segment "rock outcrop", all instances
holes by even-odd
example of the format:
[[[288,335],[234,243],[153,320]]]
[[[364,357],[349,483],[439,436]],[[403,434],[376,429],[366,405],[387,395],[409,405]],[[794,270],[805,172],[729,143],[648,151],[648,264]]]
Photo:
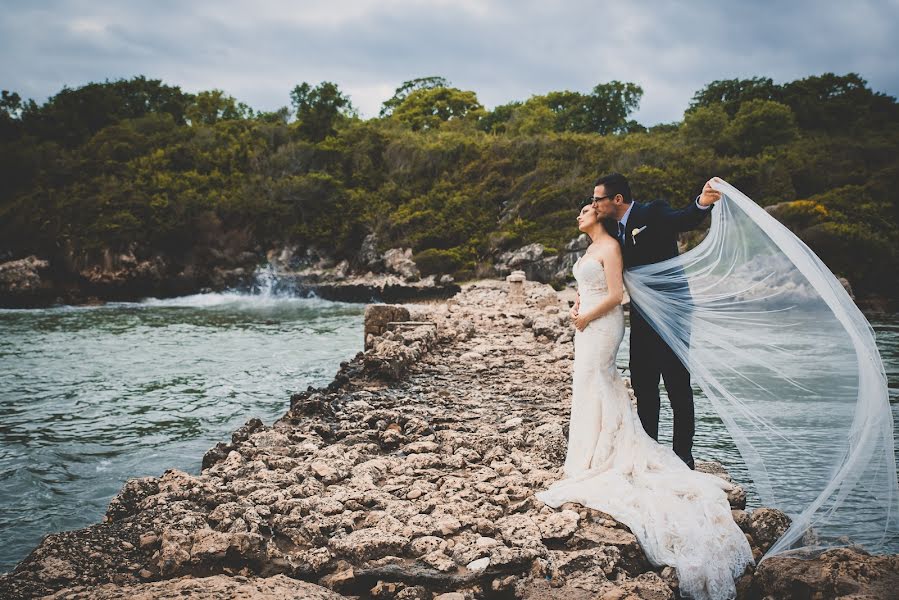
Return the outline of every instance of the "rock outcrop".
[[[357,597],[455,600],[491,597],[522,598],[676,598],[679,584],[672,568],[653,568],[630,530],[607,514],[571,502],[554,511],[533,497],[561,475],[570,405],[571,334],[562,326],[568,307],[549,286],[524,281],[524,299],[510,304],[505,281],[469,283],[463,292],[444,302],[369,309],[368,348],[343,364],[331,385],[295,394],[285,415],[270,426],[254,418],[206,454],[199,474],[170,470],[159,476],[129,480],[110,504],[104,522],[76,531],[48,535],[12,572],[0,577],[0,597],[27,598],[53,594],[55,598],[173,597],[196,593],[197,597]],[[767,509],[745,511],[745,494],[739,488],[730,496],[734,517],[759,555],[789,522],[785,514]],[[770,564],[763,578],[749,570],[739,582],[742,597],[778,593],[798,586],[800,566]],[[810,584],[850,590],[825,578],[831,572],[866,589],[863,555],[850,564],[836,556],[808,575]],[[869,564],[878,574],[870,590],[894,581],[885,572],[895,565],[877,560]],[[729,479],[720,464],[698,461],[698,468]]]
[[[546,283],[557,283],[569,280],[572,266],[583,253],[591,241],[585,233],[567,243],[563,250],[558,252],[549,252],[542,244],[534,243],[501,254],[493,267],[497,274],[504,276],[515,270],[523,270],[530,280]]]
[[[313,293],[322,298],[338,301],[361,302],[398,302],[413,301],[428,298],[447,298],[457,293],[461,289],[449,275],[430,275],[422,277],[409,249],[390,248],[383,254],[378,254],[369,236],[364,243],[355,269],[346,260],[338,262],[326,255],[310,250],[298,257],[295,249],[289,247],[268,254],[267,276],[274,281],[274,291],[300,294]],[[359,268],[370,268],[359,272]]]
[[[859,548],[846,547],[828,550],[813,558],[801,558],[782,556],[775,556],[762,562],[756,572],[752,594],[759,598],[783,598],[833,600],[840,598],[877,599],[899,598],[899,555],[871,555]]]

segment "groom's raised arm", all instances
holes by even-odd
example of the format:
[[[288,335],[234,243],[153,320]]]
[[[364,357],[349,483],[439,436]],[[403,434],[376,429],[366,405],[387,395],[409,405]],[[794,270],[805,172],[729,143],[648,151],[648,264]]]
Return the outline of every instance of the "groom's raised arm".
[[[689,231],[697,227],[705,218],[710,212],[714,205],[704,207],[699,204],[699,195],[695,200],[689,203],[686,207],[679,209],[672,208],[668,203],[661,200],[651,203],[653,220],[661,224],[666,228],[670,229],[677,232]]]
[[[713,177],[706,182],[700,195],[692,202],[682,209],[673,209],[664,201],[656,201],[650,205],[652,209],[651,216],[658,223],[667,228],[676,232],[681,232],[691,230],[697,227],[718,201],[722,198],[722,194],[711,184],[722,181],[717,177]]]

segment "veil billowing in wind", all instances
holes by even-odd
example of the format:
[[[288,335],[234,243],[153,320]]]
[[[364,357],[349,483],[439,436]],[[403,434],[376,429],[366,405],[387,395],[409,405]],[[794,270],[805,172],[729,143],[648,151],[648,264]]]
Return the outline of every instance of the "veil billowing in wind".
[[[808,557],[827,547],[860,544],[870,552],[899,551],[899,496],[891,414],[886,376],[871,326],[834,275],[802,241],[735,187],[719,179],[711,185],[724,195],[713,211],[710,229],[705,239],[693,249],[672,259],[627,270],[624,277],[634,310],[638,310],[684,362],[732,436],[763,505],[781,509],[793,519],[790,528],[767,552],[763,559],[789,551]]]

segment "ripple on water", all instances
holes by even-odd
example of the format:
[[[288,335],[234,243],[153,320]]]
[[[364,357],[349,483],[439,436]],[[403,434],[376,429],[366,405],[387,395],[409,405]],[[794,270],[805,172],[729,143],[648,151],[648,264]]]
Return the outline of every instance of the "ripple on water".
[[[239,294],[207,294],[179,298],[86,307],[60,307],[30,310],[0,310],[0,356],[4,365],[0,377],[0,572],[12,568],[46,533],[82,527],[100,520],[108,503],[127,478],[160,474],[169,467],[197,473],[203,453],[253,416],[270,423],[286,412],[291,392],[330,382],[340,363],[361,350],[363,305],[330,302],[314,298],[243,296]]]

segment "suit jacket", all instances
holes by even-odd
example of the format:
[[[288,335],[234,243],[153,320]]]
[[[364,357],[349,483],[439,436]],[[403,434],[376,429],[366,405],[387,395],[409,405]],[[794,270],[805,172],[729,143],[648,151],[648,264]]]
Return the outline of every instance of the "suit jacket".
[[[624,269],[660,262],[678,255],[677,240],[678,233],[696,228],[715,207],[704,210],[699,208],[694,200],[682,209],[675,209],[662,199],[647,203],[635,202],[625,224],[625,239],[622,249]],[[685,282],[677,277],[679,273],[671,272],[672,278],[667,282],[663,279],[653,285],[658,291],[678,300],[683,308],[692,304],[692,298]],[[637,304],[631,301],[631,335],[632,345],[636,338],[653,334],[643,317]],[[617,239],[617,221],[610,220],[603,222],[608,232]],[[643,229],[638,234],[633,234],[635,229]]]
[[[624,267],[628,268],[662,261],[678,255],[677,240],[678,233],[696,228],[715,207],[704,210],[699,208],[693,200],[683,209],[674,209],[664,200],[657,200],[649,203],[633,202],[633,206],[626,222],[625,240],[622,248]],[[617,221],[608,220],[603,223],[612,237],[618,238]],[[634,236],[634,229],[643,229]]]

